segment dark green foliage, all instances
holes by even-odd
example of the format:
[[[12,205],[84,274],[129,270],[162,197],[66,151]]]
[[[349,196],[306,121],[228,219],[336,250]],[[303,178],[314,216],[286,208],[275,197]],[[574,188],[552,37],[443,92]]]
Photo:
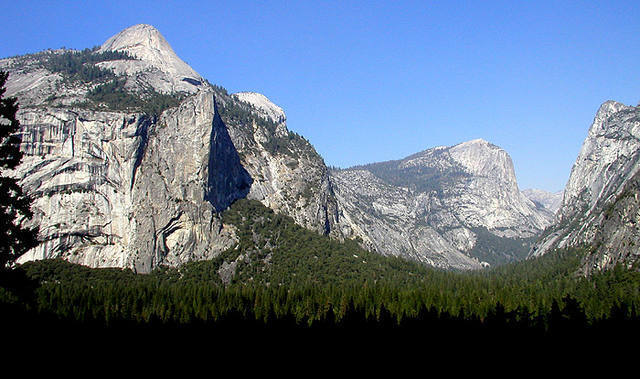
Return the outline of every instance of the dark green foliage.
[[[31,199],[23,193],[17,179],[0,174],[0,274],[4,273],[5,269],[18,257],[36,244],[36,230],[24,228],[20,224],[23,220],[28,219],[33,215],[30,209]],[[20,125],[16,117],[18,106],[16,98],[5,98],[5,84],[8,77],[8,73],[0,71],[0,171],[14,168],[20,163],[22,156],[19,147],[21,141],[19,133]]]
[[[284,285],[269,285],[243,282],[223,287],[204,262],[175,269],[159,269],[148,275],[135,275],[130,270],[108,269],[90,269],[58,260],[28,263],[21,267],[29,278],[40,283],[26,309],[55,319],[102,325],[205,325],[223,327],[233,325],[245,328],[249,326],[323,327],[425,329],[434,333],[476,330],[527,331],[541,335],[550,334],[582,333],[586,330],[639,321],[637,313],[640,274],[620,269],[599,274],[590,280],[571,276],[583,254],[575,251],[562,251],[536,260],[503,267],[494,271],[470,274],[425,270],[425,276],[405,282],[382,281],[377,283],[351,278],[335,284],[295,283]],[[5,296],[5,308],[13,302]]]
[[[291,218],[277,214],[256,201],[238,200],[222,214],[223,222],[236,226],[240,243],[211,261],[193,262],[175,268],[161,267],[147,275],[136,275],[131,270],[111,269],[91,269],[59,260],[29,262],[12,271],[17,277],[24,276],[25,285],[21,293],[0,288],[0,315],[33,322],[47,320],[56,328],[63,323],[114,327],[153,326],[162,328],[185,327],[225,330],[232,328],[325,328],[423,330],[431,337],[440,333],[461,335],[485,331],[510,333],[520,331],[530,335],[576,335],[588,330],[614,330],[622,326],[637,325],[640,320],[637,313],[640,297],[640,273],[620,267],[585,278],[576,274],[586,250],[561,250],[532,260],[504,265],[489,270],[472,272],[454,272],[432,269],[397,258],[385,257],[363,250],[353,241],[337,242],[297,226]],[[232,262],[236,266],[229,282],[223,283],[220,272]]]
[[[637,311],[640,294],[640,273],[620,268],[585,278],[575,274],[585,254],[584,250],[563,250],[535,259],[477,272],[450,272],[431,269],[395,258],[389,258],[365,252],[354,243],[340,244],[296,226],[289,218],[276,214],[255,201],[241,200],[223,214],[224,222],[236,224],[240,239],[238,248],[231,249],[212,261],[194,262],[175,268],[160,268],[147,275],[136,275],[129,270],[111,269],[91,269],[59,260],[32,262],[19,266],[28,279],[38,284],[30,301],[23,301],[23,311],[61,320],[112,326],[127,325],[238,327],[329,327],[422,329],[430,333],[493,330],[508,332],[518,330],[539,335],[569,333],[639,321]],[[231,284],[223,284],[217,272],[224,263],[239,261]],[[20,300],[4,295],[4,305],[18,304]]]
[[[477,242],[474,247],[469,253],[472,256],[477,258],[478,260],[488,262],[493,266],[513,262],[520,261],[526,258],[529,252],[532,243],[536,241],[538,237],[524,238],[512,238],[500,237],[490,232],[485,228],[481,227],[471,228],[477,237]]]
[[[346,283],[364,281],[372,283],[382,281],[407,283],[427,274],[427,270],[424,266],[398,258],[389,258],[361,249],[355,241],[348,240],[341,243],[296,225],[290,217],[276,214],[257,201],[238,200],[223,215],[223,222],[238,226],[240,241],[239,249],[231,252],[243,252],[247,258],[238,268],[236,281],[288,286],[300,284],[329,285],[342,285]]]
[[[87,97],[91,102],[84,105],[88,107],[94,105],[99,108],[101,106],[110,110],[124,110],[138,108],[142,105],[142,101],[139,97],[132,94],[125,90],[124,86],[126,81],[125,79],[115,79],[101,85],[95,87],[87,93]]]
[[[264,127],[272,133],[275,131],[277,125],[272,121],[256,115],[251,111],[251,107],[248,104],[232,100],[227,98],[227,101],[218,104],[218,109],[225,123],[230,123],[236,125],[242,125],[246,129],[252,128],[252,123],[255,122]],[[226,90],[220,86],[213,89],[216,89],[226,95]]]
[[[86,49],[79,51],[65,51],[61,53],[49,53],[43,61],[44,67],[50,71],[61,73],[66,80],[73,82],[82,82],[86,83],[95,81],[116,78],[112,71],[100,68],[96,63],[116,60],[135,59],[125,52],[120,52],[110,51],[98,53],[96,48],[92,49]]]
[[[90,90],[87,95],[88,101],[77,106],[93,109],[99,109],[103,108],[113,111],[139,111],[145,113],[150,116],[158,116],[166,109],[178,106],[185,96],[184,94],[162,94],[150,89],[140,94],[135,94],[130,92],[125,89],[125,79],[113,79],[113,80],[97,86]]]
[[[216,84],[212,84],[207,80],[205,78],[205,82],[211,86],[215,91],[225,96],[229,96],[228,92],[225,88],[221,86]]]

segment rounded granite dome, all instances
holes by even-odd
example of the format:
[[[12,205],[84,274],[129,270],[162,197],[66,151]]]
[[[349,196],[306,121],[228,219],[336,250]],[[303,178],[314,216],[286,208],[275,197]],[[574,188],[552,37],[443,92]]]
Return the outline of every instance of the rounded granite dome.
[[[100,52],[113,51],[126,52],[138,61],[124,61],[108,62],[107,68],[111,68],[120,73],[132,74],[147,71],[152,68],[166,74],[154,81],[161,83],[170,83],[172,88],[157,88],[163,91],[173,90],[193,92],[204,80],[201,76],[179,57],[159,31],[151,25],[139,24],[130,27],[113,36],[103,43],[99,50]]]

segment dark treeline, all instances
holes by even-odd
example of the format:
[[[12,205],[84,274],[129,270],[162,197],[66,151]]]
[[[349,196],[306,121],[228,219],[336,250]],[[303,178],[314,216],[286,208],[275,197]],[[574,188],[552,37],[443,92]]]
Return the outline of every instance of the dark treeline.
[[[278,215],[253,201],[242,200],[234,204],[224,215],[224,220],[238,226],[239,245],[210,261],[194,262],[175,268],[161,267],[149,274],[136,274],[127,269],[92,269],[59,260],[29,262],[18,267],[0,289],[2,316],[15,324],[68,326],[73,325],[118,328],[151,328],[161,330],[193,329],[213,331],[242,329],[371,330],[419,330],[430,334],[515,333],[536,336],[594,333],[610,334],[637,332],[640,273],[620,267],[585,278],[575,274],[586,250],[563,250],[535,259],[477,272],[452,272],[427,268],[421,265],[364,251],[354,242],[338,243],[296,226],[288,217]],[[223,281],[220,272],[224,262],[236,262],[236,270],[230,279]]]
[[[424,330],[436,333],[498,331],[519,331],[540,336],[606,328],[610,331],[621,326],[635,328],[638,320],[637,303],[638,275],[621,269],[606,272],[591,279],[561,280],[554,276],[562,271],[551,269],[552,262],[541,262],[535,270],[520,270],[521,279],[508,273],[468,274],[433,271],[430,276],[410,283],[380,282],[376,283],[349,281],[339,284],[314,285],[301,283],[278,286],[251,284],[221,285],[195,270],[162,269],[147,275],[137,275],[129,270],[109,269],[90,269],[58,260],[27,263],[19,269],[32,289],[16,293],[5,290],[3,316],[46,320],[51,322],[114,327],[150,326],[170,328],[174,327],[311,328],[379,328]],[[565,253],[564,260],[571,261],[576,256],[572,253]]]

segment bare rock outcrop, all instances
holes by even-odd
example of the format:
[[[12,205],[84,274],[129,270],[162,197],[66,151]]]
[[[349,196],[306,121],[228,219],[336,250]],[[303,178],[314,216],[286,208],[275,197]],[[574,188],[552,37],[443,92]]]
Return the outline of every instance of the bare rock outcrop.
[[[638,183],[640,168],[640,107],[631,107],[611,100],[602,104],[596,115],[573,168],[565,190],[562,204],[556,216],[555,222],[533,248],[530,255],[539,256],[558,248],[589,246],[591,250],[583,265],[583,272],[587,274],[595,270],[607,269],[619,263],[630,267],[637,261],[638,255],[637,247],[640,242],[638,203],[639,190]]]
[[[25,159],[13,174],[21,178],[25,191],[35,198],[33,224],[38,225],[41,244],[24,255],[19,261],[57,257],[94,267],[129,267],[143,273],[161,265],[175,266],[191,260],[210,259],[237,245],[236,227],[224,224],[220,214],[239,198],[255,199],[277,212],[292,217],[298,225],[338,239],[355,238],[365,247],[383,254],[414,259],[437,267],[467,269],[519,259],[519,253],[549,223],[550,213],[537,207],[518,190],[511,160],[505,151],[481,139],[449,147],[433,148],[398,161],[379,163],[331,172],[309,142],[287,128],[285,112],[265,96],[254,92],[229,93],[221,87],[210,84],[179,58],[161,34],[150,25],[135,25],[111,37],[98,50],[57,50],[0,60],[0,68],[10,72],[6,95],[18,97]]]
[[[25,190],[35,199],[32,223],[39,226],[40,245],[20,257],[20,261],[58,257],[93,267],[129,267],[145,273],[160,265],[177,265],[192,260],[210,259],[237,244],[234,226],[222,224],[220,213],[236,199],[249,197],[291,217],[300,225],[330,235],[336,220],[336,206],[324,161],[306,140],[287,129],[285,113],[263,95],[252,93],[230,95],[220,87],[210,85],[178,57],[158,31],[149,25],[135,25],[109,39],[96,52],[82,52],[100,58],[107,52],[121,52],[127,58],[82,63],[122,87],[113,88],[114,109],[105,109],[105,102],[89,103],[91,92],[101,83],[53,70],[49,59],[65,54],[74,58],[75,51],[54,51],[0,60],[0,66],[10,72],[7,95],[18,97],[21,107],[18,115],[22,126],[24,161],[13,174],[21,178]],[[179,94],[181,100],[158,114],[145,114],[136,105],[148,102],[149,87],[153,93]],[[64,101],[50,100],[62,93]],[[130,102],[137,99],[131,107],[116,101]]]
[[[465,269],[479,268],[487,263],[499,263],[519,259],[514,254],[526,252],[526,246],[550,221],[549,213],[540,210],[518,190],[511,158],[504,150],[483,140],[473,140],[450,147],[436,147],[397,161],[383,162],[332,172],[338,198],[341,231],[344,235],[362,239],[363,245],[385,254],[410,257],[437,267]]]

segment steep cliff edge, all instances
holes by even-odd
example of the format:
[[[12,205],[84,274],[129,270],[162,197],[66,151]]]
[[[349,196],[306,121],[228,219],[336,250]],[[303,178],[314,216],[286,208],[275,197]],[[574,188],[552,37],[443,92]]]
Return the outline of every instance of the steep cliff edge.
[[[608,101],[601,105],[596,115],[573,168],[565,190],[563,201],[553,224],[531,251],[530,256],[539,256],[555,249],[576,246],[591,246],[591,251],[583,266],[583,271],[587,274],[592,271],[609,268],[618,263],[630,266],[638,260],[637,246],[640,233],[636,225],[640,220],[637,203],[638,193],[638,173],[640,169],[640,107],[630,107],[614,101]]]
[[[223,88],[210,85],[180,59],[156,29],[148,25],[136,25],[112,37],[98,49],[80,51],[60,50],[0,60],[0,69],[10,71],[7,95],[18,97],[25,159],[14,174],[20,177],[25,190],[35,198],[33,224],[39,225],[41,244],[23,256],[19,261],[57,257],[94,267],[130,267],[144,273],[162,264],[177,265],[190,260],[209,259],[234,246],[237,240],[234,226],[222,224],[219,213],[237,198],[249,197],[291,217],[300,225],[330,235],[336,220],[336,207],[324,162],[307,141],[287,129],[284,111],[273,118],[273,109],[280,109],[261,94],[229,95]]]
[[[35,198],[33,224],[40,226],[40,245],[21,257],[19,261],[57,257],[94,267],[130,267],[145,273],[160,265],[178,265],[191,260],[211,259],[238,246],[237,228],[223,222],[219,214],[239,198],[255,199],[278,213],[290,216],[300,226],[338,239],[353,238],[372,251],[416,260],[441,268],[471,269],[520,259],[534,237],[548,224],[551,213],[528,200],[518,189],[511,159],[505,151],[481,139],[449,147],[433,148],[400,160],[330,172],[309,141],[287,129],[285,112],[265,96],[254,92],[227,93],[224,88],[210,84],[178,57],[163,36],[150,25],[134,25],[109,39],[99,48],[81,50],[57,50],[0,60],[0,69],[10,71],[7,95],[19,97],[25,162],[13,173],[21,178],[26,191]]]

